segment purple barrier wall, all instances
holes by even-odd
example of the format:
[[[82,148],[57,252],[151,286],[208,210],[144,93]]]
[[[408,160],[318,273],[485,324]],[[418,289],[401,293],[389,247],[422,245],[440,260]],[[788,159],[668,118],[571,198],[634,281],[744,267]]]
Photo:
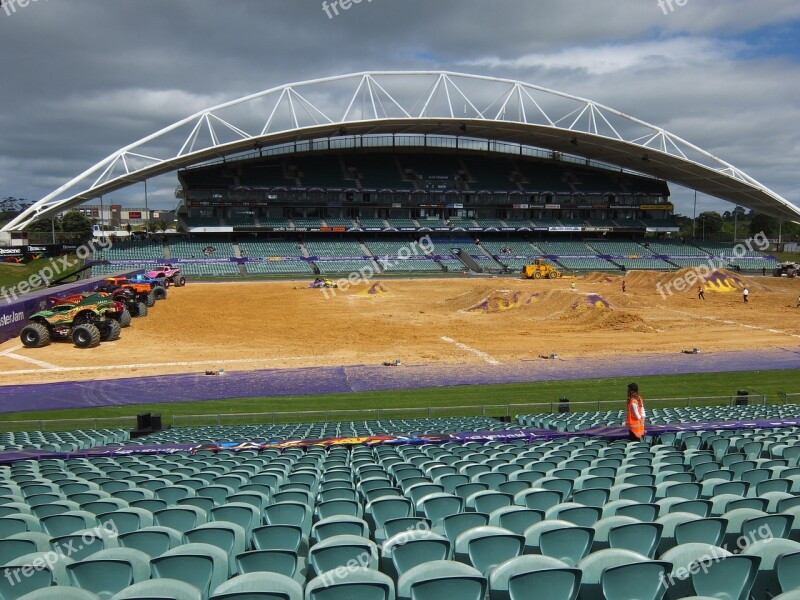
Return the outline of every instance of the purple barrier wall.
[[[108,275],[99,276],[73,283],[51,288],[47,288],[21,295],[16,298],[10,297],[5,300],[0,300],[0,343],[16,337],[27,323],[29,316],[50,306],[47,298],[54,297],[62,297],[71,294],[94,290],[101,281],[106,277],[112,276],[127,277],[140,272],[140,270],[127,270]]]
[[[76,451],[71,453],[34,450],[16,450],[0,452],[0,464],[7,464],[23,460],[41,460],[47,458],[63,458],[101,456],[119,456],[135,454],[170,454],[179,452],[255,450],[368,445],[431,444],[503,441],[537,441],[577,437],[597,437],[609,439],[624,439],[629,434],[626,427],[605,425],[577,432],[563,432],[546,429],[514,429],[499,431],[481,431],[446,434],[422,434],[409,436],[393,435],[383,435],[345,438],[292,440],[280,442],[263,442],[255,441],[202,444],[172,444],[145,446],[108,446]],[[779,418],[732,421],[647,425],[647,436],[656,437],[661,434],[688,431],[704,431],[800,427],[800,418]]]

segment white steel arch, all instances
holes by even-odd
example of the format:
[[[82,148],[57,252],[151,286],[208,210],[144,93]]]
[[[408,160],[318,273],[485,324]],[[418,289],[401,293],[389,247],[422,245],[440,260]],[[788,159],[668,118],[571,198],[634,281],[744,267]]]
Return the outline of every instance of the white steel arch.
[[[520,81],[440,71],[420,72],[364,72],[283,85],[202,110],[118,150],[33,204],[2,230],[22,229],[36,219],[49,217],[94,198],[171,171],[259,147],[330,136],[381,133],[422,133],[460,135],[514,142],[601,161],[671,181],[779,218],[800,221],[800,209],[739,169],[666,130],[593,101]]]

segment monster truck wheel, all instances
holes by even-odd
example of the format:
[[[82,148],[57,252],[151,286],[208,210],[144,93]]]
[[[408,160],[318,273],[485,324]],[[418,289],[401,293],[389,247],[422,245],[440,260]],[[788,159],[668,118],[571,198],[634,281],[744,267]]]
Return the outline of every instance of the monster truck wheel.
[[[31,323],[24,327],[20,334],[21,341],[24,346],[30,348],[42,347],[48,345],[50,342],[50,333],[47,327],[39,323]]]
[[[151,291],[147,296],[145,302],[145,303],[147,307],[151,307],[155,305],[156,299],[154,293]]]
[[[148,308],[146,304],[142,302],[138,302],[137,305],[136,317],[138,318],[147,316],[148,312]]]
[[[94,324],[84,324],[74,328],[72,332],[72,340],[76,347],[83,348],[90,348],[95,347],[100,344],[101,336],[99,329]]]
[[[182,276],[175,279],[174,280],[175,286],[178,287],[182,287],[186,285],[186,281],[185,277]]]
[[[156,300],[161,300],[166,299],[167,295],[167,291],[165,287],[158,286],[151,290]]]
[[[112,319],[113,320],[109,320],[105,327],[101,330],[101,341],[113,341],[119,339],[121,332],[121,326],[117,321]]]
[[[132,315],[126,306],[120,314],[118,320],[120,327],[126,327],[130,326],[132,319]]]

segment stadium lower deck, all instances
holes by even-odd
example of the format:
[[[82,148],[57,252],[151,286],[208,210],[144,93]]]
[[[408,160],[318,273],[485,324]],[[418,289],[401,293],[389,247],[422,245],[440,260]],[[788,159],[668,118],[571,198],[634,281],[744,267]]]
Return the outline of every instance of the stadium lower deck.
[[[487,418],[465,418],[174,428],[132,440],[125,430],[0,433],[0,451],[37,453],[39,460],[22,460],[0,467],[0,589],[4,598],[175,598],[180,600],[239,597],[300,599],[335,598],[427,599],[430,593],[475,600],[531,597],[517,588],[537,582],[545,598],[631,599],[630,580],[636,580],[642,599],[701,597],[710,587],[729,598],[771,598],[798,587],[795,565],[800,552],[800,472],[796,405],[754,405],[650,410],[650,429],[673,430],[637,443],[601,436],[604,427],[619,431],[623,411],[517,416],[511,424]],[[514,439],[514,434],[533,426],[560,439]]]
[[[601,271],[621,273],[639,270],[673,271],[685,268],[722,268],[742,272],[769,274],[779,265],[774,257],[759,251],[751,240],[750,246],[697,240],[591,239],[528,238],[518,235],[438,233],[421,228],[425,221],[409,220],[417,232],[404,235],[389,234],[379,237],[349,234],[345,237],[322,236],[297,232],[295,237],[257,237],[252,234],[241,233],[235,237],[195,236],[191,239],[173,238],[133,241],[117,241],[110,248],[97,252],[94,258],[105,263],[93,267],[94,276],[114,272],[124,268],[151,269],[166,262],[179,266],[187,277],[228,278],[275,276],[346,275],[361,272],[390,275],[464,273],[516,273],[536,259],[542,259],[562,273]],[[323,220],[317,219],[317,227],[325,227]],[[287,231],[295,226],[286,219]]]

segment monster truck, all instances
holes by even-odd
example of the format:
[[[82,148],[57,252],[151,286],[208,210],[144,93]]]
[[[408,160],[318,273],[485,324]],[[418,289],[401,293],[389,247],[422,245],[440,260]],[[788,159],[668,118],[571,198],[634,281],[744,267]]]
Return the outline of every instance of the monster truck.
[[[121,313],[125,306],[118,302],[98,296],[92,299],[84,299],[84,303],[72,304],[63,304],[33,314],[20,334],[21,343],[26,347],[32,348],[45,346],[52,340],[66,339],[71,338],[74,344],[81,348],[89,348],[97,346],[101,341],[113,341],[120,337],[121,326],[110,314]]]
[[[127,279],[134,283],[140,283],[149,284],[152,290],[160,296],[163,291],[163,297],[159,297],[156,299],[164,299],[166,296],[166,290],[170,284],[166,279],[160,278],[154,278],[144,274],[138,274]]]
[[[147,305],[138,301],[135,294],[132,290],[125,288],[119,288],[112,293],[104,292],[87,292],[71,294],[64,297],[54,297],[48,298],[52,306],[58,306],[66,304],[92,303],[98,299],[106,299],[116,301],[123,305],[123,311],[120,313],[114,313],[109,315],[116,319],[123,328],[127,327],[131,324],[132,316],[147,316]]]
[[[161,279],[178,287],[184,286],[186,283],[185,277],[181,275],[181,270],[170,264],[158,265],[151,270],[146,272],[147,276],[152,278]]]
[[[137,301],[144,303],[148,307],[152,307],[157,299],[166,297],[166,289],[162,287],[158,287],[154,290],[149,283],[140,283],[129,280],[125,278],[106,278],[103,284],[97,287],[94,291],[112,293],[118,289],[130,289],[136,296]]]
[[[329,279],[316,278],[315,281],[309,284],[309,288],[315,289],[332,288],[336,288],[339,286],[335,282]]]

